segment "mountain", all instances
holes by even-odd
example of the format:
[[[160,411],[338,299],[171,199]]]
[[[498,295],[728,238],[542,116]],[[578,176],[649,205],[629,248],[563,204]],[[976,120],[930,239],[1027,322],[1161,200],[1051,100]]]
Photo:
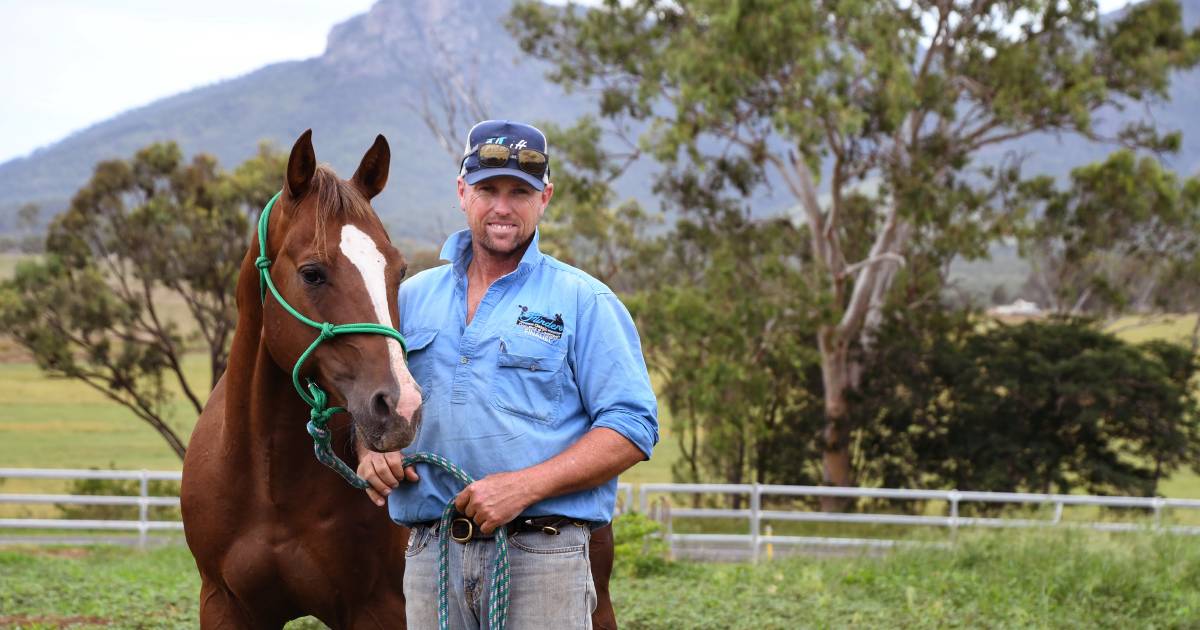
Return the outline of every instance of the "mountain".
[[[394,154],[388,188],[374,204],[396,237],[434,244],[463,223],[452,190],[457,160],[444,150],[419,117],[422,100],[451,80],[478,100],[492,117],[568,123],[596,109],[585,94],[568,95],[544,78],[548,63],[523,55],[503,25],[512,0],[379,0],[369,11],[335,26],[320,57],[270,65],[255,72],[169,97],[105,120],[29,155],[0,164],[0,234],[13,229],[17,208],[28,201],[41,204],[45,218],[62,209],[99,160],[128,157],[152,141],[177,140],[186,153],[209,152],[229,169],[253,154],[259,140],[270,140],[285,151],[304,129],[312,127],[318,157],[348,177],[377,132],[387,135]],[[1147,114],[1164,128],[1184,131],[1184,150],[1168,160],[1175,169],[1190,174],[1200,170],[1200,119],[1191,111],[1200,96],[1200,71],[1193,70],[1173,79],[1170,102],[1105,114],[1111,125]],[[1009,144],[992,153],[993,158],[1005,153],[1025,154],[1027,171],[1063,175],[1072,167],[1100,159],[1113,149],[1076,139],[1044,135]],[[648,197],[655,166],[641,163],[617,185],[623,196]],[[784,194],[755,199],[756,213],[771,213],[795,204]],[[1185,21],[1194,28],[1200,15],[1200,0],[1184,0]]]
[[[329,34],[325,53],[316,58],[270,65],[249,74],[169,97],[105,120],[25,157],[0,164],[0,233],[12,229],[16,207],[29,201],[41,204],[45,218],[62,209],[101,159],[129,158],[137,149],[155,141],[177,140],[185,153],[206,152],[215,155],[227,169],[253,155],[260,140],[269,140],[286,151],[304,129],[312,127],[317,156],[348,178],[377,133],[386,135],[394,153],[389,184],[375,204],[395,236],[434,243],[462,223],[453,190],[458,161],[441,147],[418,115],[422,101],[444,77],[456,77],[486,108],[488,116],[568,123],[594,109],[585,98],[567,96],[543,78],[549,65],[523,55],[502,25],[512,1],[454,0],[380,0],[366,13],[336,25]]]

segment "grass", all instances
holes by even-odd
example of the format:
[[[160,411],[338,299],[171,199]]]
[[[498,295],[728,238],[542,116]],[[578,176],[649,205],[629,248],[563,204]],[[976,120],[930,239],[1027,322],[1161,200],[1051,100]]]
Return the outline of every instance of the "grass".
[[[613,581],[613,597],[621,627],[627,630],[666,628],[830,628],[853,627],[922,628],[1059,628],[1192,627],[1200,617],[1200,550],[1191,539],[1148,535],[1113,536],[1064,532],[1042,533],[1001,533],[972,534],[950,550],[914,549],[879,556],[799,557],[752,565],[669,563],[640,577],[620,571]],[[194,628],[198,581],[186,548],[170,547],[140,553],[113,548],[0,549],[0,574],[5,575],[5,588],[0,590],[0,627],[56,628],[68,625],[78,628]],[[312,621],[288,627],[322,627]]]

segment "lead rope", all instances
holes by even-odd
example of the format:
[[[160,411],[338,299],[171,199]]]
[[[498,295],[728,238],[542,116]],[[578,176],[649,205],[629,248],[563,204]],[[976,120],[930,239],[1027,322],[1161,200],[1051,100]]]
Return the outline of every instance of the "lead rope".
[[[489,591],[488,628],[502,630],[506,623],[509,601],[509,567],[507,533],[502,525],[495,530],[496,554]],[[455,505],[452,499],[444,508],[439,523],[438,576],[438,620],[440,630],[449,630],[448,612],[449,554],[450,531],[455,511]],[[443,457],[428,452],[420,452],[404,457],[402,465],[407,466],[417,463],[427,463],[440,467],[465,486],[475,482],[464,470]]]
[[[301,385],[300,372],[303,364],[322,342],[342,334],[380,334],[396,339],[407,357],[407,344],[400,332],[389,326],[371,323],[332,324],[328,322],[318,323],[298,312],[279,293],[269,273],[272,262],[267,253],[267,237],[270,213],[282,190],[271,198],[260,215],[257,228],[260,250],[255,266],[259,269],[260,297],[264,303],[268,290],[285,311],[301,322],[318,330],[318,335],[298,359],[292,371],[293,384],[300,396],[311,409],[307,430],[314,440],[314,450],[317,460],[332,469],[356,489],[367,489],[368,483],[338,457],[332,448],[328,421],[334,415],[345,410],[341,407],[327,407],[327,394],[310,378],[306,380],[307,389]],[[507,618],[509,599],[509,571],[507,531],[502,526],[495,531],[497,552],[489,595],[488,622],[490,629],[503,630]],[[439,630],[448,630],[448,580],[449,537],[455,504],[452,499],[444,508],[440,521],[438,599]],[[431,453],[421,452],[404,457],[403,466],[419,463],[433,464],[448,472],[465,487],[475,481],[464,470],[443,457]]]

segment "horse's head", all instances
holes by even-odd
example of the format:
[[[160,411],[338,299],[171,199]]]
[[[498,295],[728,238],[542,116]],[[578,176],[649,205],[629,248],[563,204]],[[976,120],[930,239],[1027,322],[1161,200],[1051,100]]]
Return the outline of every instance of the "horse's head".
[[[385,137],[379,135],[350,180],[342,180],[328,167],[317,164],[309,130],[300,136],[290,153],[284,189],[269,220],[268,247],[272,261],[270,273],[282,297],[298,311],[314,321],[336,324],[375,323],[397,327],[397,290],[407,265],[369,203],[386,185],[391,154]],[[408,370],[400,342],[380,334],[344,334],[321,343],[304,364],[304,374],[313,377],[329,392],[331,402],[345,407],[352,416],[357,433],[367,446],[376,451],[395,451],[413,442],[420,420],[421,391]],[[267,297],[263,312],[264,341],[274,361],[288,372],[314,338],[315,331],[288,313],[278,302]]]

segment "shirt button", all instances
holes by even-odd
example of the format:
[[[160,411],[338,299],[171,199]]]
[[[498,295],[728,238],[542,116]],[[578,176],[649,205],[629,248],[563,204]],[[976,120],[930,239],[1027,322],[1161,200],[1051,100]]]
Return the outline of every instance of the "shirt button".
[[[465,364],[469,363],[469,359],[467,356],[464,356],[460,357],[460,362],[461,364]]]

